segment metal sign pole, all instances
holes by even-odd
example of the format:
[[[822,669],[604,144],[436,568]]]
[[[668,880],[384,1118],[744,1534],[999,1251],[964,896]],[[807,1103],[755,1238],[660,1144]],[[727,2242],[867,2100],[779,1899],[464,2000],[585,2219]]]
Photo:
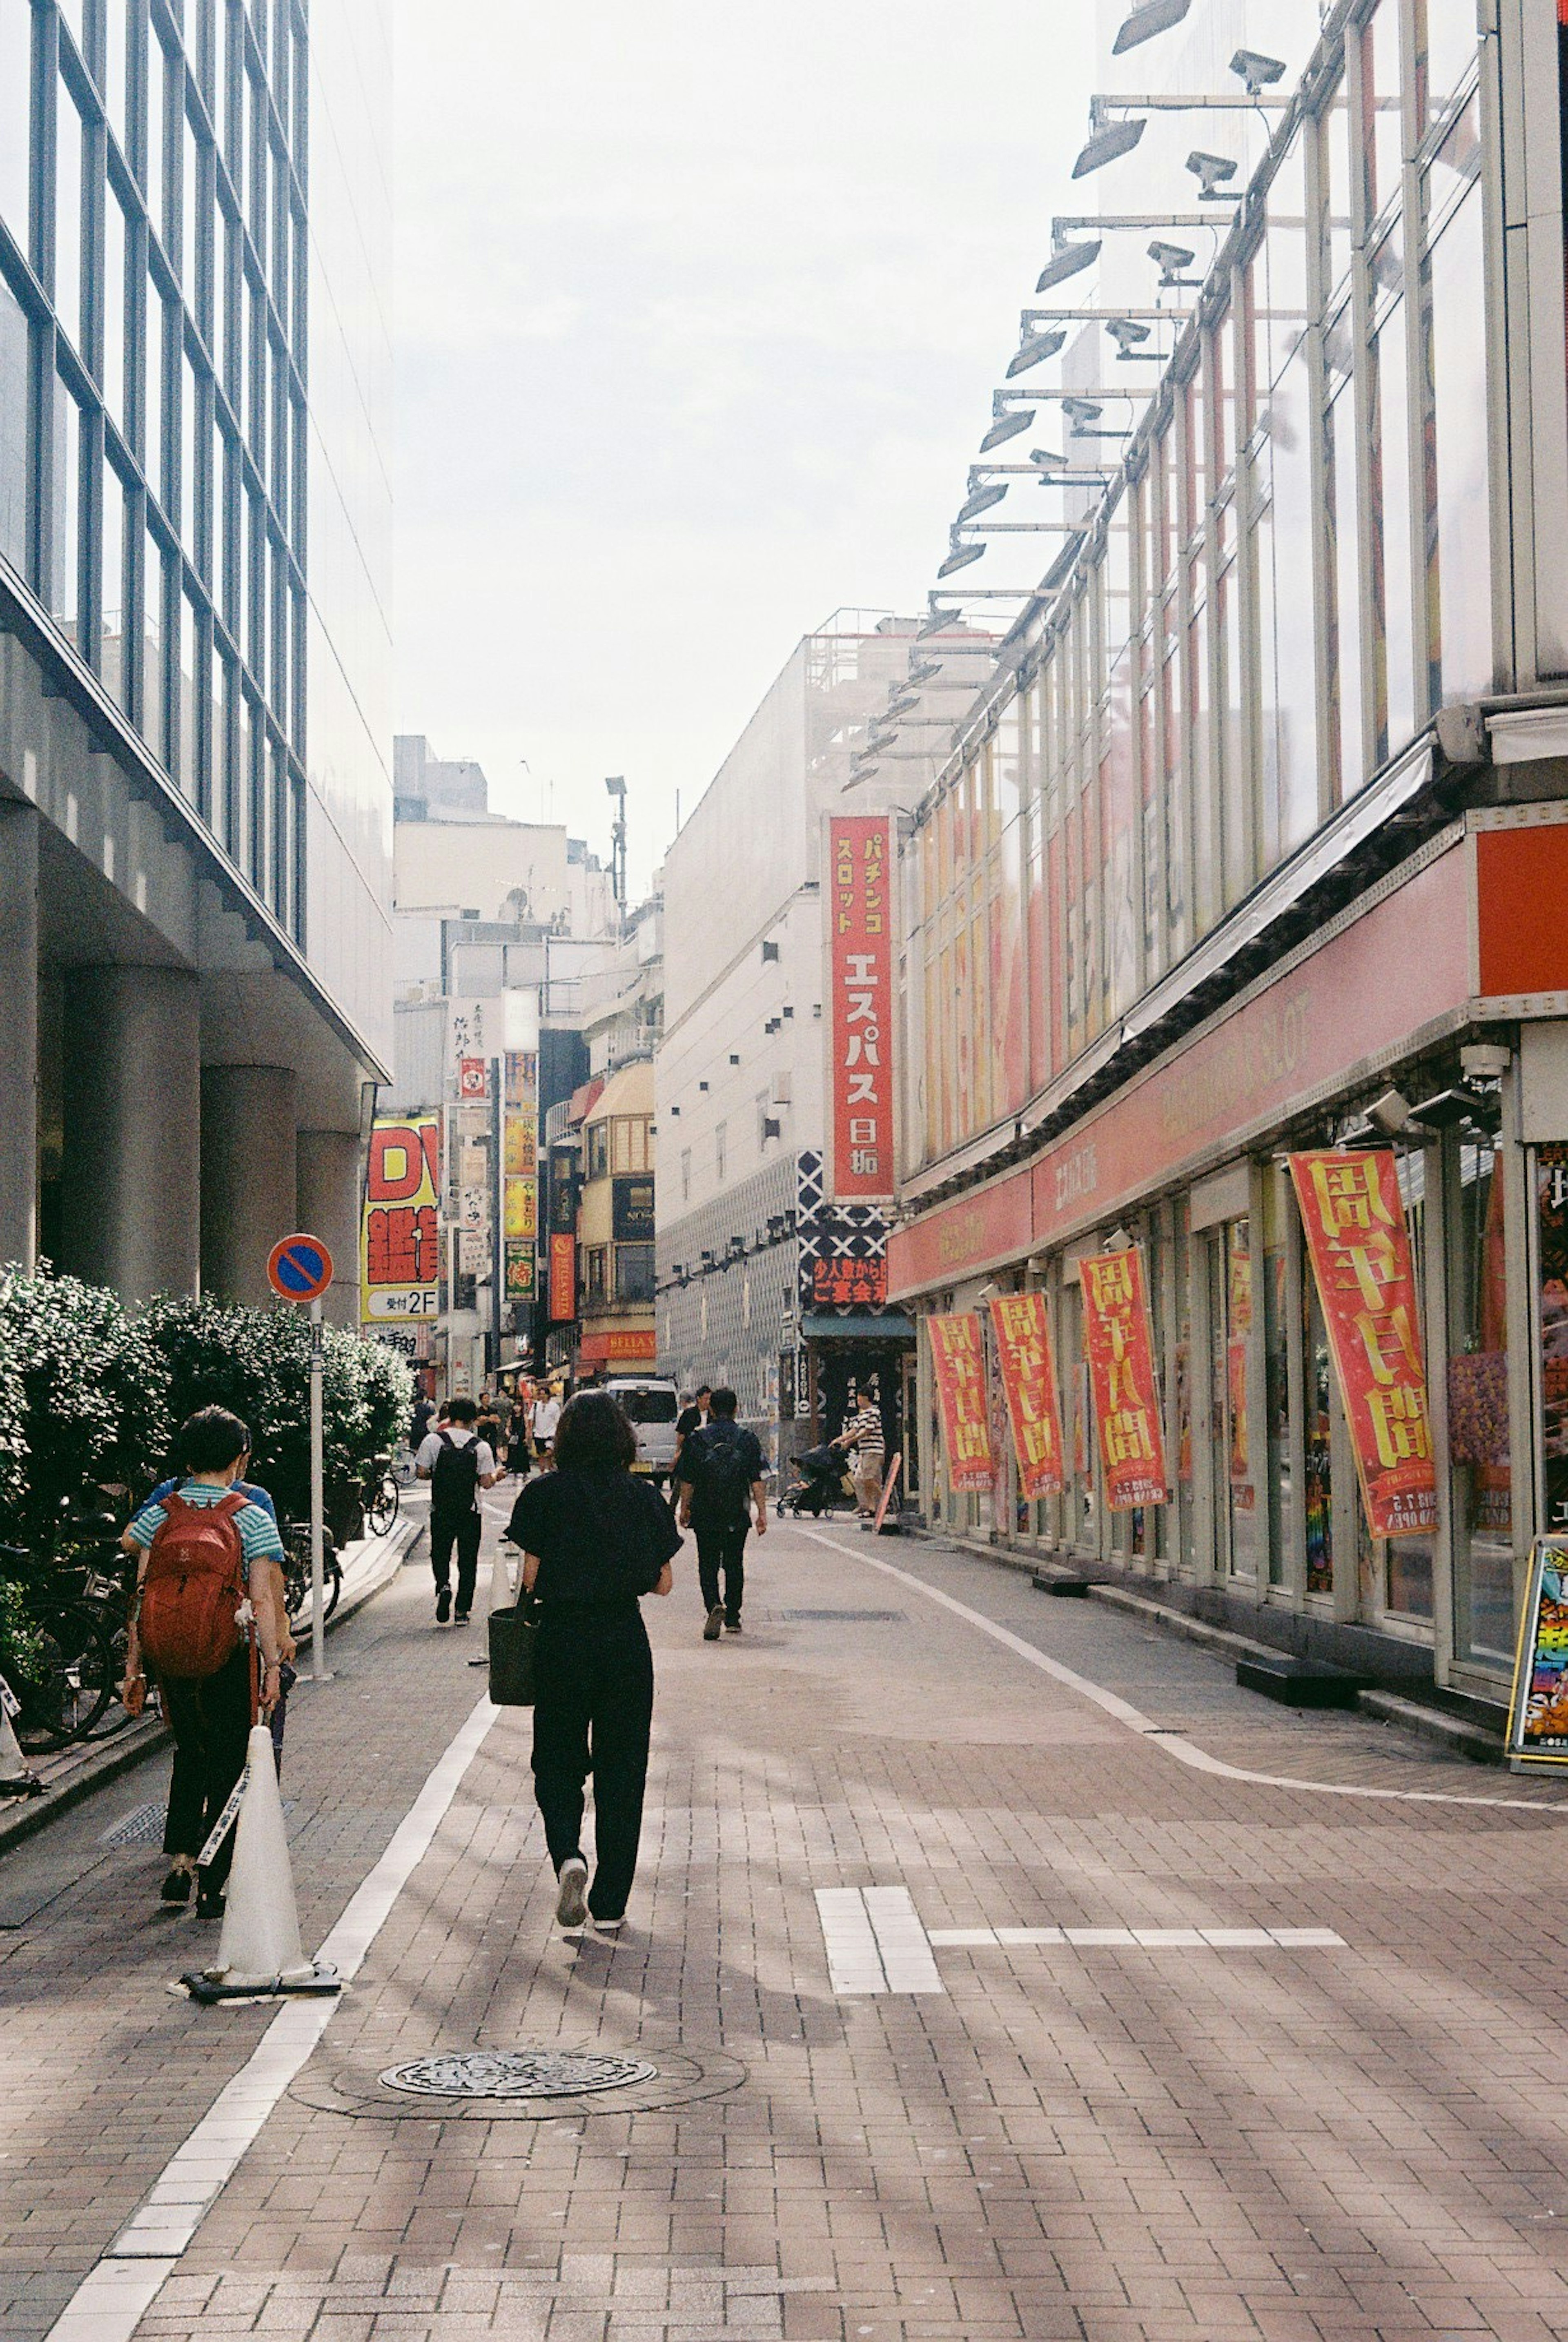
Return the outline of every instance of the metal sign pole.
[[[312,1586],[312,1679],[320,1683],[328,1679],[325,1654],[323,1358],[324,1355],[322,1299],[315,1297],[310,1304],[311,1341],[310,1356],[310,1535]]]

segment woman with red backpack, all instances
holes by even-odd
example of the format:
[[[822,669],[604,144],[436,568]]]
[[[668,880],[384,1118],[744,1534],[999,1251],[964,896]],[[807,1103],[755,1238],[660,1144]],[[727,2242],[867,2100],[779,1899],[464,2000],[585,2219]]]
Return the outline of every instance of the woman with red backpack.
[[[159,1899],[171,1907],[188,1903],[198,1856],[244,1767],[248,1733],[255,1716],[267,1716],[279,1696],[282,1629],[270,1561],[283,1562],[283,1548],[275,1519],[233,1486],[251,1446],[246,1426],[225,1409],[210,1406],[187,1420],[178,1439],[187,1475],[176,1491],[141,1508],[125,1536],[142,1555],[130,1629],[125,1690],[129,1706],[142,1682],[144,1658],[157,1678],[177,1752],[164,1839],[172,1864]],[[205,1869],[198,1896],[198,1917],[220,1915],[234,1843],[231,1830]],[[252,1626],[260,1655],[259,1675],[253,1675]]]

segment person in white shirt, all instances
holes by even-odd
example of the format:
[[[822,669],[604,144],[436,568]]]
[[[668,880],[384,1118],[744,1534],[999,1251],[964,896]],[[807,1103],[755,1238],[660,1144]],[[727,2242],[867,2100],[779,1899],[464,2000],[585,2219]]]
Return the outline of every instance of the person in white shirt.
[[[534,1446],[541,1469],[552,1469],[554,1445],[562,1413],[562,1403],[554,1387],[546,1386],[543,1396],[535,1399],[532,1417],[532,1428]]]
[[[431,1559],[436,1591],[436,1622],[444,1626],[452,1616],[451,1558],[454,1542],[458,1559],[455,1622],[460,1626],[469,1622],[474,1597],[483,1521],[479,1492],[494,1485],[499,1476],[493,1449],[474,1432],[478,1409],[472,1398],[459,1397],[450,1401],[444,1424],[426,1436],[416,1456],[417,1476],[433,1484],[429,1535]]]

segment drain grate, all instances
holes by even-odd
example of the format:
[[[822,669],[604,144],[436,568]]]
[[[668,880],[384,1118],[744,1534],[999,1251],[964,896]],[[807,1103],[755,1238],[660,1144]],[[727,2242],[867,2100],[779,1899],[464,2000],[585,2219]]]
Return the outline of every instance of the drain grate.
[[[473,2051],[416,2059],[384,2071],[379,2079],[387,2087],[414,2095],[473,2098],[555,2098],[582,2096],[656,2080],[659,2069],[645,2061],[594,2054],[525,2051],[508,2053]]]
[[[781,1621],[795,1623],[820,1622],[906,1623],[906,1614],[899,1610],[842,1608],[788,1608],[776,1613]]]
[[[157,1843],[161,1838],[164,1826],[164,1807],[160,1803],[147,1802],[135,1807],[101,1835],[99,1843],[111,1847]]]

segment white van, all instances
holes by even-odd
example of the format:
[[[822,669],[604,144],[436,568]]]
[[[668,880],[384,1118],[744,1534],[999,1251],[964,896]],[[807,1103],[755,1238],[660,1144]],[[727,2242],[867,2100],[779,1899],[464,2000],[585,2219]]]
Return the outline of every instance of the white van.
[[[604,1386],[617,1400],[634,1426],[638,1455],[634,1469],[662,1486],[668,1482],[675,1456],[675,1428],[679,1407],[679,1395],[674,1383],[653,1377],[621,1377],[609,1380]]]

